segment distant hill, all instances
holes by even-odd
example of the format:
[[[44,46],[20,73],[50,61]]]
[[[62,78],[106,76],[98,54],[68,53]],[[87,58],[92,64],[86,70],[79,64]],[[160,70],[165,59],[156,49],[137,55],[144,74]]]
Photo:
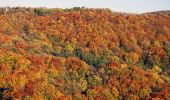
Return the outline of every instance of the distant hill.
[[[150,12],[147,14],[170,14],[170,10],[166,10],[162,11]]]

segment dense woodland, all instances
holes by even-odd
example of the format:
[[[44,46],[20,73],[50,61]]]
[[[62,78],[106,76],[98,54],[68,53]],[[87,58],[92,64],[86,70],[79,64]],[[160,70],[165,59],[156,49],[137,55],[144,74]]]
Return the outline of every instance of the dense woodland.
[[[158,100],[162,99],[166,100],[170,100],[170,11],[163,11],[140,14],[134,14],[114,12],[108,9],[96,9],[80,8],[76,7],[71,9],[57,9],[35,8],[8,8],[0,8],[0,99],[9,100],[13,99],[18,100],[89,100],[119,100],[123,99],[132,100]]]

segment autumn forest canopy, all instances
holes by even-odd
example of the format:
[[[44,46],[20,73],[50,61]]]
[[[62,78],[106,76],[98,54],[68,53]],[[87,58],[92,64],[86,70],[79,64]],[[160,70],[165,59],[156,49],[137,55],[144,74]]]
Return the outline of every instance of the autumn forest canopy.
[[[22,100],[73,100],[119,100],[123,99],[132,100],[137,100],[141,99],[148,100],[153,99],[160,100],[158,99],[170,100],[170,11],[163,11],[139,14],[134,14],[114,12],[108,9],[96,9],[75,7],[71,9],[61,9],[57,8],[53,9],[39,8],[22,8],[18,7],[8,8],[0,8],[0,99],[9,100],[15,99]]]

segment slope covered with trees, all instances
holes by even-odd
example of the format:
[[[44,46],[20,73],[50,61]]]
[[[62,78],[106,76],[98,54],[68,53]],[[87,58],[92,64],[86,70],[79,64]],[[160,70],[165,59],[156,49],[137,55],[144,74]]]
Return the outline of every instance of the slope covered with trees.
[[[0,99],[4,99],[45,100],[68,99],[82,100],[86,99],[93,100],[112,100],[127,99],[132,100],[145,99],[149,99],[153,98],[158,99],[170,99],[170,11],[164,11],[141,14],[132,14],[113,12],[108,9],[89,9],[85,8],[61,9],[31,8],[16,8],[0,8]]]

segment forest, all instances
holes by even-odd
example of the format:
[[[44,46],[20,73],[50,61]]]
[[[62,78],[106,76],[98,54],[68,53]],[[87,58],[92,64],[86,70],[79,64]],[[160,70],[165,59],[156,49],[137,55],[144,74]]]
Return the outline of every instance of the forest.
[[[170,11],[162,11],[139,14],[129,13],[114,12],[108,9],[96,9],[75,7],[70,9],[50,8],[52,9],[42,8],[6,7],[4,8],[0,8],[0,100],[170,100]]]

